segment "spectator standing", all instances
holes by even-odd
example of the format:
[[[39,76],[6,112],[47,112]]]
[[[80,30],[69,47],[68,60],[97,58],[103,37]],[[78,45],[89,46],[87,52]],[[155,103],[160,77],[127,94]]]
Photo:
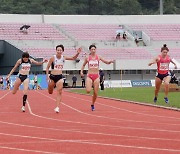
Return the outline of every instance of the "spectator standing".
[[[77,77],[74,75],[72,78],[73,84],[72,82],[72,87],[76,88],[74,87],[76,87]]]
[[[127,35],[125,31],[123,34],[123,39],[126,40],[127,40]]]
[[[101,89],[99,90],[104,90],[104,81],[105,77],[104,79],[104,73],[101,67],[99,72],[100,78],[100,85]]]
[[[116,40],[120,40],[120,34],[119,32],[116,36]]]
[[[135,42],[138,47],[139,39],[139,38],[137,34],[135,36]]]
[[[178,85],[178,80],[173,70],[170,70],[170,72],[171,78],[170,83],[174,83]]]
[[[82,82],[82,86],[84,89],[85,85],[85,76],[81,76]]]
[[[64,87],[68,86],[66,84],[66,78],[63,74],[63,79],[62,77],[63,81],[63,87]]]
[[[6,84],[6,89],[9,90],[10,90],[10,79],[7,79],[6,82],[7,86]]]

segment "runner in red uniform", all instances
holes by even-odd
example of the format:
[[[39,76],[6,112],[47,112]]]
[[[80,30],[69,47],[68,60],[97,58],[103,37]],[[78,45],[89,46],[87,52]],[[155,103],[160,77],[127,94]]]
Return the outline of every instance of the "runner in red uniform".
[[[100,81],[99,76],[99,61],[101,61],[105,63],[105,64],[109,64],[114,63],[114,60],[108,61],[105,60],[101,57],[96,54],[96,46],[94,45],[90,45],[89,48],[90,51],[90,55],[89,56],[85,58],[85,60],[81,69],[81,76],[84,76],[83,71],[85,67],[85,66],[88,62],[88,72],[86,82],[86,89],[87,93],[91,93],[90,92],[92,88],[93,85],[94,89],[93,96],[92,100],[91,109],[93,112],[95,109],[94,105],[97,97],[99,86]]]
[[[169,66],[170,62],[174,64],[175,66],[175,70],[177,67],[175,63],[174,63],[168,54],[169,50],[166,44],[164,44],[164,45],[161,49],[161,55],[158,55],[153,61],[148,64],[150,67],[153,64],[157,63],[157,74],[155,78],[155,92],[154,103],[158,102],[157,101],[158,93],[160,89],[160,87],[162,83],[162,81],[164,81],[165,93],[164,101],[167,103],[169,103],[168,96],[169,87],[169,83],[171,79],[171,77],[169,71]]]

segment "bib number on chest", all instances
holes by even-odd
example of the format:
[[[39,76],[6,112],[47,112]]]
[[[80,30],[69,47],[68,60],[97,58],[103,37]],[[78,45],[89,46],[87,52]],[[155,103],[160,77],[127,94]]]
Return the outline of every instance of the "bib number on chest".
[[[169,68],[169,64],[167,63],[160,63],[160,70],[168,70]]]
[[[62,70],[63,69],[63,65],[59,64],[60,65],[56,65],[53,67],[57,70]]]

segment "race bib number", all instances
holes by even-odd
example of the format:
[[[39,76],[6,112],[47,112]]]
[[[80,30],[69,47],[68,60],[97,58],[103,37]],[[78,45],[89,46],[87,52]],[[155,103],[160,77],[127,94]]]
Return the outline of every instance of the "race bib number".
[[[89,67],[92,68],[98,68],[98,61],[96,60],[91,60],[89,63]]]
[[[29,64],[22,64],[22,70],[25,71],[30,71],[31,65]]]
[[[60,65],[56,65],[53,67],[57,70],[62,70],[63,69],[63,65],[59,64]]]
[[[169,63],[160,63],[160,68],[159,69],[164,71],[165,70],[169,70]]]

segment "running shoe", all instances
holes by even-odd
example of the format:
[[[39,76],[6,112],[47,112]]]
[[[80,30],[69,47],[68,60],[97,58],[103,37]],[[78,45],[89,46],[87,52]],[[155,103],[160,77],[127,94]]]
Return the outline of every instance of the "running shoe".
[[[164,99],[165,103],[169,103],[169,101],[167,97],[164,97]]]
[[[25,106],[22,106],[21,111],[24,112],[25,112]]]
[[[95,109],[94,105],[91,105],[91,110],[94,111]]]
[[[57,107],[53,110],[57,113],[59,113],[59,107]]]
[[[157,97],[154,97],[154,103],[158,102],[157,101]]]

